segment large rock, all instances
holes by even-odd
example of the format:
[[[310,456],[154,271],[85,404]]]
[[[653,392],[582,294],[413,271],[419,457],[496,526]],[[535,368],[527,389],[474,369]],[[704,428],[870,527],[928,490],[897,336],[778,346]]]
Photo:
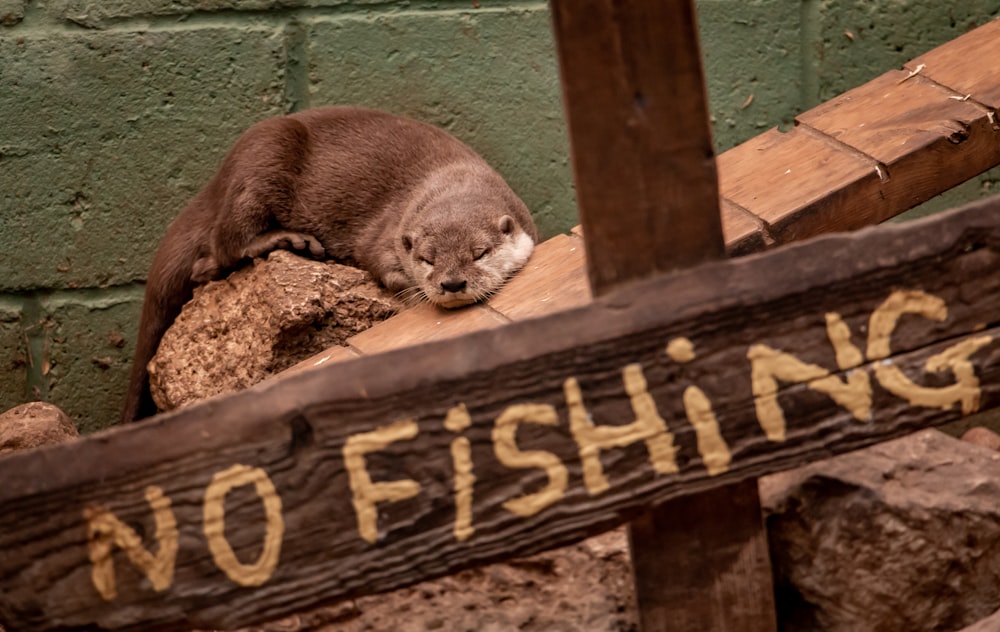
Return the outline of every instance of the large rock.
[[[78,436],[77,430],[70,418],[61,410],[52,404],[41,402],[30,402],[16,407],[0,414],[0,454],[68,441]]]
[[[762,502],[765,507],[780,618],[786,630],[877,631],[949,631],[971,625],[1000,609],[1000,453],[960,441],[933,429],[778,475],[762,479]]]
[[[242,631],[247,632],[423,632],[435,630],[442,632],[637,632],[638,624],[625,531],[620,529],[574,545],[528,557],[469,570],[388,593],[364,597],[293,616]]]
[[[149,365],[151,392],[159,410],[170,410],[188,403],[219,394],[238,391],[331,346],[344,343],[346,339],[395,313],[400,305],[390,294],[379,288],[367,273],[352,267],[306,259],[283,250],[279,250],[220,281],[211,282],[196,289],[194,296],[162,339],[158,352]]]

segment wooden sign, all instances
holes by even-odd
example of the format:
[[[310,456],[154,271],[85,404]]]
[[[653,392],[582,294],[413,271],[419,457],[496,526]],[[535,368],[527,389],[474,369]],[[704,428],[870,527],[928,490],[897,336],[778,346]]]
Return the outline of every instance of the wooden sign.
[[[11,629],[218,629],[273,618],[340,598],[383,591],[488,561],[569,543],[626,521],[648,505],[856,448],[1000,404],[1000,199],[913,224],[888,226],[820,239],[751,257],[709,264],[623,288],[584,308],[459,338],[324,367],[128,427],[0,460],[0,620]]]

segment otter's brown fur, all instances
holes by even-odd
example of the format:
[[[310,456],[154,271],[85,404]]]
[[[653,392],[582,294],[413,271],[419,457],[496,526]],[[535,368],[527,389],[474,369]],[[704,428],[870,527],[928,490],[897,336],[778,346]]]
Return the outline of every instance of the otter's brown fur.
[[[156,413],[149,391],[147,367],[163,335],[199,283],[222,276],[240,262],[278,248],[291,248],[363,267],[389,289],[415,295],[448,308],[487,298],[527,260],[538,233],[527,208],[495,170],[471,149],[442,130],[427,124],[374,110],[349,107],[325,107],[267,120],[255,125],[240,137],[213,178],[172,222],[155,255],[148,279],[123,421],[127,422]]]

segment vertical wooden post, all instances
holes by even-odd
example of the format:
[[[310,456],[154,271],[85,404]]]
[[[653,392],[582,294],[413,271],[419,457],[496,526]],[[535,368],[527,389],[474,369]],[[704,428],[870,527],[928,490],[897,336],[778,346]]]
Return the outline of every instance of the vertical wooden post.
[[[551,3],[562,75],[564,105],[569,126],[579,211],[587,253],[588,273],[595,296],[621,283],[724,255],[719,208],[717,178],[692,0],[555,0]]]
[[[724,255],[716,170],[693,0],[551,0],[583,236],[586,244],[588,273],[594,296],[606,293],[617,285]],[[755,479],[693,497],[678,499],[652,509],[629,528],[641,621],[645,631],[675,630],[769,632],[776,630],[772,580]]]

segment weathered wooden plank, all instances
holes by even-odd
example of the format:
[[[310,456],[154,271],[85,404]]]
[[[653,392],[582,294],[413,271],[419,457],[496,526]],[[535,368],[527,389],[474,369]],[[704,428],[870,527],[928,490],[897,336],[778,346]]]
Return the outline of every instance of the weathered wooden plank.
[[[797,117],[802,126],[784,133],[773,129],[719,156],[720,189],[725,197],[760,218],[778,244],[837,230],[849,230],[888,219],[1000,163],[1000,128],[995,110],[1000,104],[1000,68],[984,61],[1000,56],[1000,21],[995,20],[906,64],[904,71],[891,71]]]
[[[954,186],[992,165],[1000,163],[1000,128],[991,122],[987,110],[970,102],[956,99],[953,92],[901,70],[894,70],[798,116],[798,122],[854,149],[878,162],[880,179],[879,188],[885,202],[870,205],[871,220],[881,221],[897,213],[897,208],[914,206],[934,196],[942,189]]]
[[[764,222],[748,211],[738,206],[730,200],[722,199],[721,204],[721,211],[723,234],[726,246],[726,251],[729,256],[740,256],[754,252],[762,251],[774,243],[767,231]]]
[[[774,244],[774,240],[767,233],[763,220],[747,210],[740,207],[730,200],[722,198],[720,202],[723,235],[727,254],[731,256],[739,256],[761,251]],[[578,224],[571,229],[570,234],[583,239],[583,226]]]
[[[626,287],[582,308],[471,335],[331,365],[76,442],[0,458],[0,620],[14,630],[96,627],[132,630],[230,627],[292,612],[340,597],[382,591],[476,564],[562,545],[634,518],[645,506],[811,461],[1000,404],[1000,199],[920,222],[885,226],[704,266]],[[628,433],[629,446],[599,449],[592,445],[638,418],[649,431]],[[666,422],[672,448],[653,412]],[[643,439],[653,442],[656,468]]]
[[[621,280],[631,280],[718,257],[723,253],[715,166],[692,0],[619,2],[614,0],[554,0],[551,4],[580,213],[588,255],[588,274],[594,295],[600,295]],[[704,212],[685,212],[693,208]]]
[[[818,130],[890,167],[911,155],[933,154],[938,159],[925,158],[923,162],[927,163],[956,158],[942,155],[944,151],[977,153],[996,146],[999,138],[990,127],[984,110],[967,101],[949,98],[954,93],[932,83],[916,79],[904,70],[892,70],[796,117],[797,121]],[[962,144],[971,141],[972,146]]]
[[[499,327],[505,324],[506,320],[494,311],[481,305],[475,305],[462,310],[450,313],[428,303],[424,303],[394,316],[391,321],[384,321],[350,338],[347,342],[365,355],[375,354],[412,345],[455,337],[474,331]]]
[[[658,577],[666,575],[668,580],[659,584],[637,583],[637,599],[642,606],[640,617],[643,631],[708,631],[745,632],[776,629],[771,567],[766,532],[763,527],[757,479],[749,479],[725,487],[671,500],[630,523],[630,542],[642,541],[642,555],[632,555],[636,576]],[[693,604],[703,603],[710,607],[677,607],[684,603]],[[714,563],[707,568],[703,561],[707,555]]]
[[[585,263],[583,242],[576,237],[560,235],[537,246],[526,266],[510,281],[495,298],[490,301],[489,306],[511,320],[524,320],[587,304],[591,299],[588,281],[584,271]]]
[[[915,72],[955,91],[960,96],[969,96],[979,103],[994,109],[1000,108],[1000,65],[993,63],[1000,51],[1000,19],[994,19],[984,25],[907,63],[904,67],[911,72]]]
[[[838,230],[849,230],[873,223],[880,217],[885,207],[880,195],[881,185],[875,161],[834,145],[799,128],[784,133],[773,129],[719,156],[720,188],[725,198],[748,210],[763,221],[779,244]]]
[[[577,187],[577,202],[587,248],[588,276],[595,295],[612,291],[616,286],[645,278],[658,271],[678,268],[724,256],[724,237],[693,0],[654,0],[582,2],[553,2],[553,13]],[[705,547],[694,557],[688,547],[662,547],[661,539],[676,544],[688,535],[674,529],[662,513],[670,508],[651,507],[643,523],[665,523],[659,534],[644,528],[631,533],[632,558],[647,560],[635,568],[638,604],[645,631],[667,630],[678,618],[704,621],[704,631],[723,631],[717,611],[728,604],[715,597],[731,594],[730,585],[761,587],[752,594],[763,598],[744,601],[743,632],[771,632],[775,629],[771,574],[766,555],[766,538],[758,503],[729,502],[728,520],[738,525],[729,534],[703,529]],[[732,532],[748,540],[743,545],[765,551],[764,564],[733,572],[729,547]],[[719,521],[718,508],[695,500],[678,499],[672,508],[689,513],[691,524]],[[717,588],[696,595],[688,591],[687,577],[672,570],[695,565]],[[735,220],[744,220],[738,239],[748,248],[761,226],[734,207],[723,210]],[[714,492],[717,500],[745,490],[725,488]],[[609,141],[618,149],[609,157],[606,153]],[[707,537],[711,535],[722,536],[717,543]],[[596,22],[593,16],[602,14],[606,19]]]
[[[284,370],[279,375],[286,375],[312,369],[325,364],[341,362],[357,358],[359,355],[356,351],[348,347],[339,346],[333,346],[302,361]],[[267,379],[278,379],[278,375],[276,375]]]

